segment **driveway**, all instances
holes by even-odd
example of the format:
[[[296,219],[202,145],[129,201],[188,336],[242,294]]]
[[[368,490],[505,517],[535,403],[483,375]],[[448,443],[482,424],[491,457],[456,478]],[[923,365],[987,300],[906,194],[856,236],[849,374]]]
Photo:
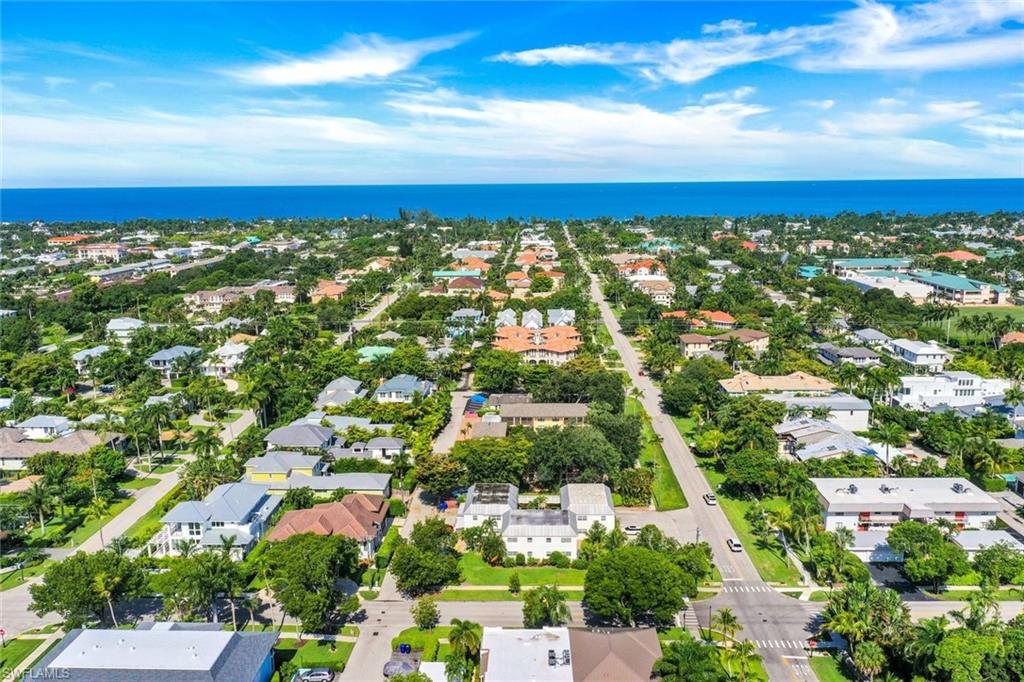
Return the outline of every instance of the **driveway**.
[[[449,452],[455,443],[462,426],[464,412],[469,398],[476,393],[472,391],[452,391],[450,404],[451,416],[449,421],[434,441],[433,452],[437,454],[445,454]]]

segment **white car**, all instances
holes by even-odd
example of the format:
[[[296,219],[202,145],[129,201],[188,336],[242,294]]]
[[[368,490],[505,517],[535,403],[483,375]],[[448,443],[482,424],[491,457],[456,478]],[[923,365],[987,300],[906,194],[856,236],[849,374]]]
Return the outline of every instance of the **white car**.
[[[734,538],[727,538],[727,544],[730,550],[734,552],[740,552],[744,550],[741,543],[738,539]]]
[[[702,496],[704,500],[707,505],[718,505],[717,498],[714,493],[706,493]]]
[[[637,535],[640,533],[641,529],[638,525],[628,525],[623,528],[626,535]]]

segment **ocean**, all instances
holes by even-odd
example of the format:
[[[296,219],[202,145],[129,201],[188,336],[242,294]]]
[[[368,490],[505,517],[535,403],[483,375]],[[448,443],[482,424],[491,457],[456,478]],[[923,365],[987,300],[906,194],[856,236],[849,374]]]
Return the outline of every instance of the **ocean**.
[[[220,218],[239,219],[301,217],[397,217],[400,208],[416,211],[423,209],[442,217],[589,219],[604,216],[627,218],[637,215],[712,215],[736,217],[755,214],[832,215],[843,211],[927,214],[950,211],[996,212],[1024,210],[1024,179],[989,179],[981,180],[914,180],[547,184],[321,186],[14,189],[0,189],[0,221],[40,220],[50,222],[81,220],[121,221],[139,218]]]

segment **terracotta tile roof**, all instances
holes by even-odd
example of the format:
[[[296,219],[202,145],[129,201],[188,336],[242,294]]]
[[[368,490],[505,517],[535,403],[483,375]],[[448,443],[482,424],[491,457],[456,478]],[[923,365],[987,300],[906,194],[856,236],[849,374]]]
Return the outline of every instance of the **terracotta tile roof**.
[[[340,502],[319,504],[309,509],[287,511],[267,537],[268,541],[278,541],[302,533],[314,533],[320,535],[341,535],[358,540],[364,540],[376,536],[378,527],[384,523],[388,513],[388,504],[383,496],[358,493],[347,494]]]
[[[457,289],[474,289],[478,290],[484,288],[484,281],[479,278],[466,276],[468,277],[457,277],[451,280],[448,285],[448,290]]]
[[[509,273],[505,277],[506,281],[513,280],[518,280],[529,279],[529,275],[527,273],[519,271],[514,271]]]
[[[562,325],[546,327],[537,330],[519,326],[507,326],[499,328],[496,332],[496,338],[493,344],[494,348],[520,353],[535,350],[545,350],[557,353],[563,353],[576,352],[582,343],[581,335],[575,327]]]
[[[1000,340],[1001,345],[1017,343],[1024,343],[1024,332],[1018,331],[1012,331],[1002,336]]]
[[[984,257],[969,251],[958,249],[953,251],[935,253],[932,257],[944,257],[958,262],[979,261],[983,261]]]

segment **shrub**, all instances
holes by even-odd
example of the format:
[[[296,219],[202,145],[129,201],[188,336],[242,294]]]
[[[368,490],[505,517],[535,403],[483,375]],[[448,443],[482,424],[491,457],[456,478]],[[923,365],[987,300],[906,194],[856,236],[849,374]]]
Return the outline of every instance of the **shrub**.
[[[1000,492],[1005,491],[1007,487],[1007,483],[1004,478],[997,476],[989,476],[978,481],[978,485],[986,492]]]
[[[579,570],[586,570],[589,565],[587,561],[581,558],[577,558],[571,562],[571,568]]]
[[[529,557],[526,562],[527,566],[534,567],[539,565],[539,559],[535,557]]]
[[[514,568],[516,565],[515,559],[511,557],[505,557],[503,561],[503,567],[508,568]]]
[[[551,566],[558,568],[570,568],[571,562],[569,558],[561,552],[555,551],[548,556],[546,563]]]
[[[389,514],[393,517],[405,517],[407,512],[406,506],[403,500],[395,498],[389,499]]]
[[[526,556],[522,553],[517,553],[515,557],[515,565],[520,567],[526,565]]]
[[[508,585],[508,589],[510,593],[514,594],[518,594],[521,589],[521,583],[518,572],[513,572],[509,578]]]
[[[378,569],[386,569],[389,565],[398,541],[400,537],[397,527],[393,526],[388,531],[375,557],[375,563]]]

